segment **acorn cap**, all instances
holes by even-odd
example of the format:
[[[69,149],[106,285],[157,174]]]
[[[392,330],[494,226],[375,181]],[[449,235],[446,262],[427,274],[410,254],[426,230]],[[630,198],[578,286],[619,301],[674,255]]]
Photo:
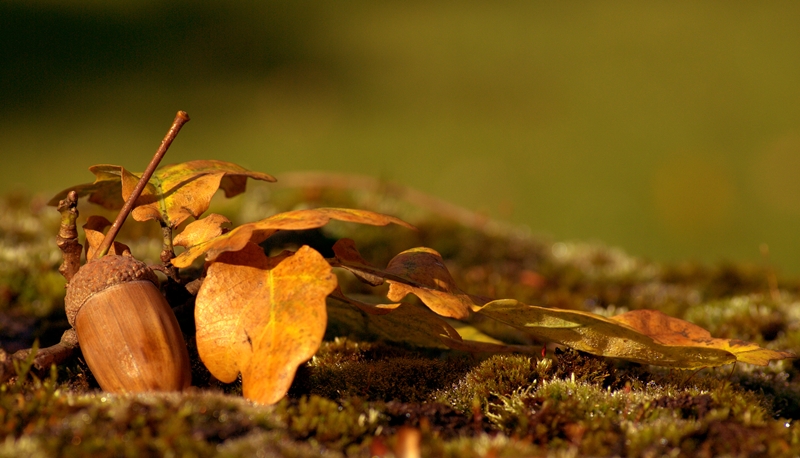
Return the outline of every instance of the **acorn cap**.
[[[84,303],[92,296],[112,286],[131,281],[149,281],[158,286],[158,279],[154,272],[144,263],[130,256],[107,255],[97,259],[93,260],[82,266],[68,284],[65,299],[66,314],[70,325],[74,327],[77,314]]]

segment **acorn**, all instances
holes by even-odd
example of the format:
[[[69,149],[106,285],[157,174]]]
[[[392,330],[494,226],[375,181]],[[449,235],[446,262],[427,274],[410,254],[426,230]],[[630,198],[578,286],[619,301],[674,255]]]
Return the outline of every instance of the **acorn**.
[[[158,287],[158,278],[146,264],[130,256],[107,255],[84,264],[70,280],[65,299],[66,314],[75,331],[86,362],[103,390],[110,392],[178,391],[189,386],[192,381],[188,351],[175,315]]]

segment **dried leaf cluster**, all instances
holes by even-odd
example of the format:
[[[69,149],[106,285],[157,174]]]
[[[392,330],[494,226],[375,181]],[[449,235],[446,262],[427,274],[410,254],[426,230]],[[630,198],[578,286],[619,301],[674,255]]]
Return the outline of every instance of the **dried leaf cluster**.
[[[309,246],[269,257],[258,244],[279,232],[319,228],[334,220],[377,226],[394,224],[414,229],[411,225],[394,217],[362,210],[322,208],[285,212],[228,230],[229,220],[215,213],[201,218],[218,188],[228,197],[244,192],[247,178],[274,182],[274,177],[222,161],[193,161],[158,168],[134,206],[133,218],[138,221],[157,220],[166,231],[164,243],[169,268],[186,268],[204,256],[203,280],[195,302],[196,341],[201,360],[215,377],[227,383],[242,375],[244,396],[260,403],[273,404],[286,394],[298,366],[313,356],[321,344],[327,323],[327,298],[358,312],[369,327],[388,339],[475,352],[498,351],[536,351],[531,347],[465,340],[445,318],[473,322],[494,322],[520,330],[540,340],[557,343],[597,355],[675,368],[700,368],[742,362],[764,366],[772,360],[794,357],[788,352],[769,350],[748,342],[714,338],[700,327],[653,310],[637,310],[609,318],[590,313],[526,305],[511,299],[493,300],[468,294],[457,287],[440,254],[427,247],[412,248],[396,255],[384,269],[372,265],[360,255],[353,240],[341,239],[333,246],[334,257],[327,259]],[[71,191],[109,209],[120,208],[140,177],[119,166],[100,165],[89,168],[96,176],[95,182],[66,189],[50,202],[56,204]],[[333,268],[345,269],[367,285],[378,286],[388,282],[387,304],[365,303],[340,290]],[[84,227],[87,241],[87,259],[91,259],[109,221],[93,216]],[[409,294],[417,297],[427,308],[403,301]],[[196,218],[172,239],[172,234],[188,218]],[[111,250],[119,255],[129,249],[118,243]],[[175,257],[172,245],[185,248]]]

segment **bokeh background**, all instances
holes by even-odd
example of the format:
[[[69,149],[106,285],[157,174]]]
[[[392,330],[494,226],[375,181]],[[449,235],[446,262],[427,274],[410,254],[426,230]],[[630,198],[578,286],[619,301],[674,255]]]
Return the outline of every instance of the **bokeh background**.
[[[560,240],[600,241],[655,260],[745,261],[763,264],[760,246],[769,245],[770,259],[786,275],[800,274],[800,2],[691,1],[521,2],[379,2],[71,0],[67,1],[0,1],[0,192],[21,189],[49,194],[94,177],[85,169],[95,163],[120,164],[137,171],[144,168],[178,109],[186,110],[192,118],[173,146],[166,162],[213,158],[231,161],[275,175],[299,169],[361,173],[403,184]]]

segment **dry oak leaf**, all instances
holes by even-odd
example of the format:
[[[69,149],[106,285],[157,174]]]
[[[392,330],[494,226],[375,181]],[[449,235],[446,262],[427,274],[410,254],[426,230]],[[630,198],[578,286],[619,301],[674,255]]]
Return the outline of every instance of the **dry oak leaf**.
[[[167,165],[157,169],[137,201],[131,216],[138,221],[154,219],[162,221],[173,229],[190,216],[197,218],[207,210],[211,197],[220,188],[224,190],[226,197],[232,197],[244,192],[247,178],[271,182],[276,181],[274,177],[263,173],[250,171],[232,163],[213,160],[197,160],[177,164]],[[48,203],[54,205],[70,191],[75,190],[79,197],[90,195],[90,201],[111,209],[120,208],[135,186],[141,174],[133,174],[120,166],[110,165],[98,165],[89,168],[98,177],[94,183],[75,186],[64,190]]]
[[[346,329],[348,333],[375,340],[384,340],[392,342],[399,342],[413,346],[437,348],[446,348],[440,337],[447,336],[453,339],[460,339],[458,333],[442,319],[422,306],[406,303],[400,303],[396,309],[385,314],[379,314],[368,313],[348,302],[340,301],[328,301],[329,322],[338,329]]]
[[[195,245],[217,237],[225,232],[225,226],[230,226],[230,220],[222,215],[213,213],[201,219],[189,223],[184,230],[175,237],[173,241],[173,245],[187,247]]]
[[[355,309],[330,301],[328,307],[332,322],[373,338],[424,347],[447,348],[474,353],[483,352],[521,352],[534,353],[539,350],[532,347],[482,341],[464,340],[456,329],[439,316],[424,307],[407,303],[374,305],[341,295],[341,291],[335,292],[329,297],[356,308]]]
[[[374,274],[376,268],[363,258],[357,249],[353,240],[348,238],[343,238],[336,241],[332,247],[335,257],[335,261],[331,264],[335,267],[340,267],[350,272],[361,281],[372,286],[377,286],[382,285],[385,281],[383,276]]]
[[[331,293],[329,297],[351,305],[355,307],[361,311],[370,315],[384,315],[389,313],[400,305],[400,303],[385,304],[381,303],[376,304],[364,302],[347,296],[342,292],[338,285],[337,288]]]
[[[754,347],[746,346],[750,351],[742,353],[742,360],[726,346],[713,346],[702,340],[695,341],[690,337],[681,340],[677,335],[701,328],[679,319],[669,318],[669,329],[658,328],[659,312],[637,313],[632,316],[607,318],[587,312],[546,308],[527,305],[507,299],[490,302],[477,311],[481,314],[524,331],[542,339],[561,344],[596,355],[622,359],[647,364],[688,369],[725,365],[739,360],[756,364],[766,364],[769,360],[790,357],[788,353],[761,349],[767,353],[761,353],[762,359],[745,357]],[[630,326],[627,321],[638,322],[636,327]],[[700,335],[711,337],[704,329]],[[656,318],[652,322],[648,318]]]
[[[113,224],[103,216],[95,215],[91,215],[82,227],[86,237],[86,259],[90,260],[94,259],[97,247],[100,245],[105,237],[103,230]],[[114,241],[107,254],[112,255],[131,255],[130,247],[120,242]]]
[[[205,254],[207,261],[212,261],[222,253],[241,250],[249,243],[261,243],[279,230],[304,230],[322,227],[332,220],[358,223],[379,226],[383,226],[392,223],[413,229],[414,227],[398,218],[364,210],[360,210],[336,208],[318,208],[286,212],[274,215],[264,219],[239,226],[229,232],[209,240],[190,246],[186,250],[171,261],[174,266],[181,268],[188,267],[196,259]]]
[[[409,294],[414,294],[427,306],[439,315],[451,318],[462,319],[469,317],[472,309],[483,305],[486,301],[480,298],[466,294],[457,287],[440,254],[433,249],[422,247],[418,247],[403,252],[395,256],[389,263],[385,271],[392,275],[386,279],[391,284],[387,297],[392,301],[399,301]]]
[[[421,286],[408,278],[388,272],[387,270],[376,267],[372,265],[363,259],[351,239],[344,238],[338,240],[333,246],[334,258],[328,259],[328,262],[334,267],[342,268],[350,272],[363,282],[375,286],[382,285],[387,280],[392,280],[399,283],[411,283],[417,286]]]
[[[761,366],[768,365],[771,360],[776,360],[797,357],[790,352],[772,350],[763,348],[754,343],[733,339],[724,339],[712,337],[709,331],[689,322],[669,316],[659,311],[649,310],[635,310],[611,317],[610,319],[624,324],[642,333],[651,337],[657,342],[664,345],[678,345],[702,347],[721,349],[731,353],[735,356],[737,361]]]
[[[277,181],[271,175],[249,171],[233,163],[211,160],[198,160],[177,164],[167,165],[156,170],[142,194],[137,200],[131,215],[136,221],[160,220],[173,229],[189,217],[197,218],[208,209],[211,199],[218,189],[223,189],[226,197],[232,197],[244,192],[247,177],[270,182]],[[122,176],[122,194],[124,200],[129,197],[139,180],[139,175],[134,175],[121,168]]]
[[[120,166],[110,165],[96,165],[88,168],[96,177],[95,182],[82,184],[70,187],[60,192],[48,202],[48,206],[57,206],[59,201],[65,198],[70,191],[76,191],[78,198],[89,196],[88,201],[110,210],[120,209],[124,203],[121,191],[121,183]]]
[[[321,255],[306,245],[293,254],[285,253],[276,257],[267,257],[259,246],[251,243],[239,251],[224,254],[208,266],[207,275],[197,296],[195,314],[197,329],[196,339],[199,356],[212,374],[225,383],[233,382],[241,372],[244,397],[260,403],[273,404],[282,398],[288,390],[298,366],[313,356],[319,347],[327,324],[326,297],[338,284],[331,268]]]

